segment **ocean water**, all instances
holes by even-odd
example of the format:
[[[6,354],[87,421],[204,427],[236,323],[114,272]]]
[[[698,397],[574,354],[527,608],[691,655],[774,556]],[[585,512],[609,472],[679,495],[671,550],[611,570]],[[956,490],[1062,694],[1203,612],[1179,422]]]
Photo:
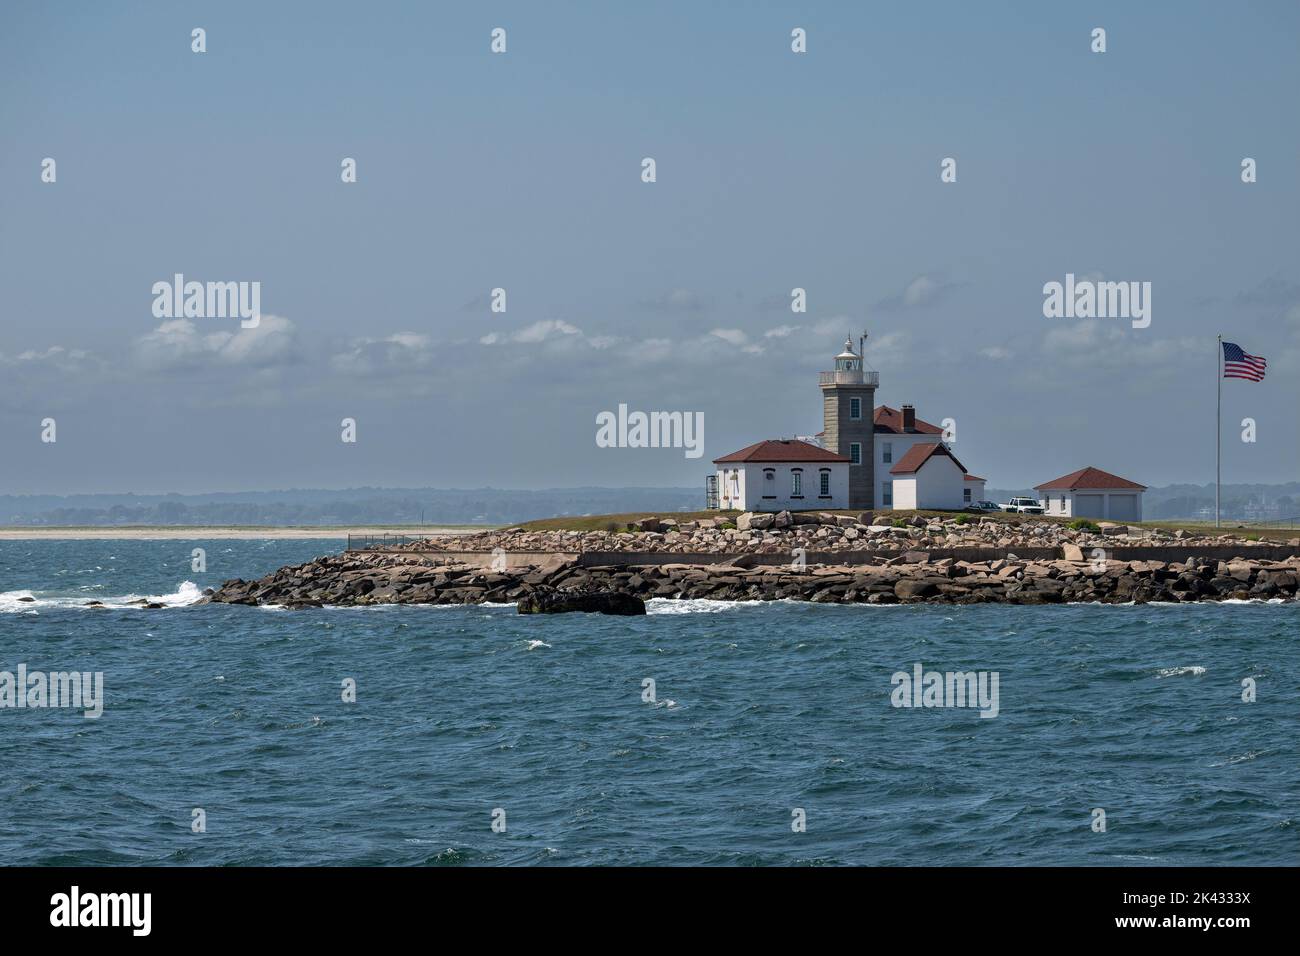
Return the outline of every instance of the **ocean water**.
[[[511,606],[284,610],[186,604],[226,577],[250,577],[339,548],[339,541],[0,541],[0,671],[101,671],[106,704],[98,720],[69,709],[0,709],[0,857],[6,864],[300,864],[493,865],[678,864],[1059,865],[1295,864],[1300,861],[1300,666],[1297,662],[1300,605],[891,607],[653,602],[645,618],[519,617]],[[928,670],[998,672],[999,714],[989,720],[970,708],[895,708],[891,676],[919,662]],[[120,606],[138,595],[175,605],[152,611]],[[193,547],[207,549],[208,573],[189,569]],[[1257,702],[1241,702],[1243,678],[1257,682]],[[1106,832],[1093,832],[1094,809],[1105,810]],[[195,808],[206,814],[206,832],[192,832]],[[356,703],[341,699],[348,678],[356,682]],[[94,598],[115,606],[94,612],[81,604]]]

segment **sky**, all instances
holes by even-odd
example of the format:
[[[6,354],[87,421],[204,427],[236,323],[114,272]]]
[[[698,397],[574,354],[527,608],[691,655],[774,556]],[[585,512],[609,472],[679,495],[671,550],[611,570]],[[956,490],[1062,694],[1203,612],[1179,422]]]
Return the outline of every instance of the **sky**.
[[[958,3],[937,3],[5,3],[0,24],[0,493],[144,493],[359,486],[505,487],[702,485],[711,460],[759,440],[821,430],[818,378],[850,333],[868,332],[866,362],[880,373],[879,404],[914,404],[923,420],[955,419],[960,460],[994,487],[1027,487],[1090,464],[1149,485],[1214,480],[1217,334],[1269,360],[1265,382],[1223,381],[1223,481],[1285,482],[1300,474],[1300,260],[1296,259],[1300,184],[1300,5],[1292,3]],[[193,281],[260,281],[262,324],[252,330],[229,318],[155,316],[153,285],[178,273]],[[1151,283],[1151,320],[1045,318],[1043,286],[1066,277]],[[599,448],[596,415],[619,408],[704,414],[703,457],[675,448]],[[491,289],[506,289],[506,312],[490,310]],[[807,312],[791,311],[792,289],[806,289]],[[343,158],[356,160],[357,182],[341,182]],[[792,29],[806,30],[807,53],[792,52]],[[1244,157],[1256,160],[1257,182],[1241,182]],[[956,159],[956,182],[942,182],[940,162]],[[343,418],[356,420],[356,442],[341,441]],[[1245,417],[1255,419],[1257,441],[1240,441]],[[206,53],[192,51],[193,28],[206,30]],[[1095,27],[1106,29],[1106,52],[1091,51]],[[496,27],[506,30],[506,52],[489,49]],[[643,158],[654,158],[656,182],[643,182]],[[55,159],[56,181],[42,182],[44,159]]]

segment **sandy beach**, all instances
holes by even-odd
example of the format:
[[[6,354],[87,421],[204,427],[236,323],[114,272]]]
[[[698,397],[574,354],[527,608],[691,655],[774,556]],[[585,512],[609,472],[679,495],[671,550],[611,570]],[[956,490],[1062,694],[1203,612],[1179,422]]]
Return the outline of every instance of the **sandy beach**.
[[[429,527],[419,529],[276,527],[247,528],[237,527],[76,527],[72,528],[42,527],[36,528],[12,527],[0,528],[0,540],[75,539],[121,539],[126,540],[183,539],[345,539],[348,534],[421,536],[472,533],[486,529],[482,527]]]

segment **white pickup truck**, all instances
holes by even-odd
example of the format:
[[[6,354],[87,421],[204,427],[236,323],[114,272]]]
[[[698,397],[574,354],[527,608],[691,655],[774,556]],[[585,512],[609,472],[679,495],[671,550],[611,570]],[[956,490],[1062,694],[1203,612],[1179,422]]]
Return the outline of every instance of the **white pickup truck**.
[[[1030,514],[1043,514],[1044,508],[1041,502],[1036,499],[1027,497],[1013,497],[1010,501],[1002,506],[1003,512]]]

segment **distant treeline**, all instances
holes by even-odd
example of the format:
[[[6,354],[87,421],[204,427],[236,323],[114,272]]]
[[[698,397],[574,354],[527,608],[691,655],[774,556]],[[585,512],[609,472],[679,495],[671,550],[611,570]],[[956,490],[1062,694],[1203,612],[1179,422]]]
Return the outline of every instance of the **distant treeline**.
[[[1260,521],[1300,517],[1300,481],[1279,485],[1225,484],[1221,490],[1221,515],[1224,519]],[[1201,485],[1179,484],[1147,489],[1143,498],[1143,518],[1149,521],[1205,518],[1207,511],[1212,514],[1215,504],[1215,490],[1213,484]],[[987,492],[991,498],[1000,502],[1016,495],[1038,496],[1032,489],[1011,491],[991,489]]]
[[[554,516],[639,511],[678,511],[704,508],[704,489],[649,488],[585,488],[540,490],[352,489],[341,491],[303,490],[197,495],[0,496],[0,523],[21,526],[107,526],[130,525],[231,526],[235,525],[302,526],[406,524],[507,524]]]
[[[531,490],[481,489],[392,489],[360,488],[343,490],[295,489],[281,491],[190,495],[152,495],[0,496],[0,524],[23,526],[95,526],[140,525],[222,526],[243,525],[290,526],[457,524],[507,524],[555,516],[653,511],[662,512],[701,510],[704,506],[703,488],[584,488]],[[1283,485],[1224,485],[1222,500],[1223,517],[1236,520],[1262,520],[1300,516],[1300,482]],[[1214,486],[1173,485],[1146,491],[1143,516],[1150,520],[1198,518],[1214,506]],[[989,489],[987,497],[1000,503],[1016,495],[1034,495],[1032,489]]]

